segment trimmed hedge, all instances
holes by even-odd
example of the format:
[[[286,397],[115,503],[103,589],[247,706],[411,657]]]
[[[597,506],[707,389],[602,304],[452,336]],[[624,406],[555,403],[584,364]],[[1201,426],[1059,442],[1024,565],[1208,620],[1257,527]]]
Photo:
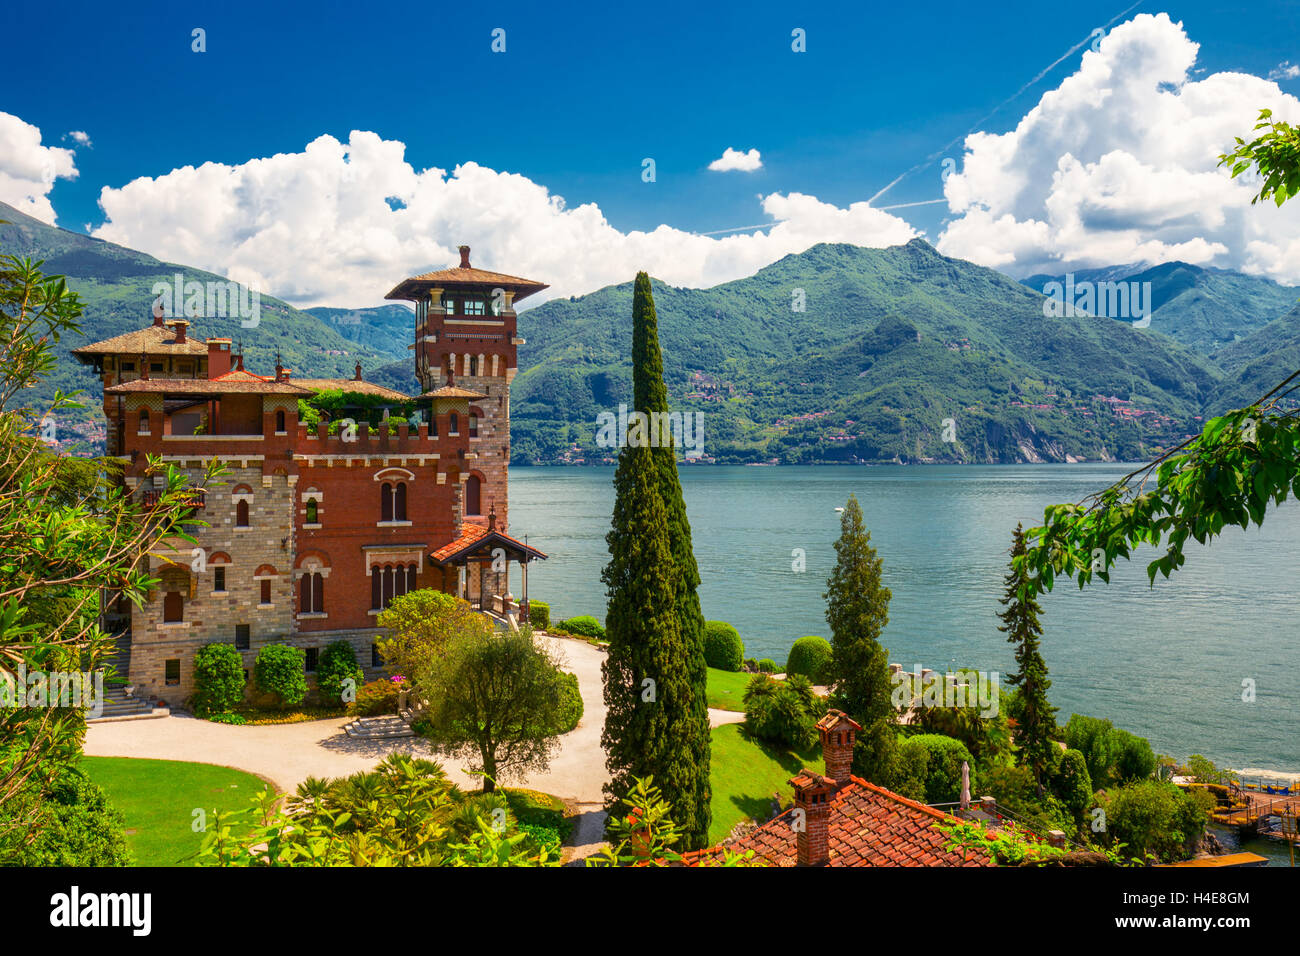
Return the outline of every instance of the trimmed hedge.
[[[534,600],[529,602],[529,622],[533,628],[541,630],[547,630],[550,626],[550,607],[548,603]]]
[[[757,663],[758,669],[760,673],[768,674],[772,674],[776,673],[776,667],[775,662],[771,659],[764,658],[759,660]]]
[[[282,706],[291,706],[299,703],[305,698],[308,688],[305,670],[305,654],[303,650],[286,644],[269,644],[262,647],[257,656],[254,668],[254,682],[259,691],[276,695]]]
[[[340,704],[350,702],[343,700],[343,693],[346,686],[345,681],[350,679],[353,683],[351,689],[355,693],[364,679],[363,671],[358,664],[354,649],[349,641],[340,639],[330,643],[320,653],[316,674],[317,685],[321,699],[332,704]]]
[[[561,681],[561,707],[559,721],[555,731],[560,734],[566,733],[574,729],[582,718],[584,708],[576,675],[562,671],[560,675]]]
[[[815,684],[826,684],[827,668],[832,658],[832,646],[825,638],[809,635],[795,641],[790,650],[785,670],[787,675],[798,674],[806,677]]]
[[[594,616],[585,615],[563,620],[556,625],[557,630],[589,638],[604,640],[606,636],[605,629]]]
[[[743,643],[739,633],[735,627],[725,621],[706,621],[704,635],[704,652],[707,665],[716,669],[732,672],[740,671],[744,657]]]
[[[242,702],[246,682],[242,654],[230,643],[211,643],[203,646],[195,653],[194,664],[195,691],[191,700],[194,715],[201,717],[228,713]]]

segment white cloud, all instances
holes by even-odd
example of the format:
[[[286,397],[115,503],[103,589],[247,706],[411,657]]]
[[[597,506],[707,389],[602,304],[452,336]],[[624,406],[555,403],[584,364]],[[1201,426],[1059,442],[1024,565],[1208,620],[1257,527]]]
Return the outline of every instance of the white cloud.
[[[64,140],[70,139],[80,146],[91,148],[93,145],[89,136],[85,131],[73,130],[64,134]]]
[[[761,154],[757,148],[751,148],[746,152],[742,152],[727,146],[721,157],[711,162],[707,168],[712,171],[733,171],[752,172],[762,168]]]
[[[1300,282],[1300,201],[1277,209],[1272,203],[1249,205],[1259,183],[1244,175],[1233,181],[1217,159],[1253,127],[1260,108],[1270,107],[1278,119],[1300,123],[1300,100],[1282,92],[1274,82],[1242,73],[1219,73],[1192,80],[1198,47],[1166,14],[1142,15],[1113,29],[1096,52],[1085,52],[1078,70],[1041,98],[1012,131],[1000,135],[978,132],[966,138],[962,169],[945,180],[945,195],[956,218],[947,225],[937,244],[942,252],[1021,274],[1135,262],[1183,261],[1239,269],[1288,282]]]
[[[73,150],[41,145],[41,130],[11,114],[0,112],[0,200],[33,217],[52,225],[57,217],[48,197],[57,178],[77,178]]]
[[[94,235],[173,261],[202,267],[301,305],[361,306],[374,303],[403,277],[456,263],[458,244],[471,244],[473,264],[551,283],[552,288],[528,301],[589,292],[609,284],[629,281],[641,269],[674,285],[701,287],[746,276],[780,258],[826,240],[881,247],[906,242],[917,234],[903,219],[858,202],[843,209],[799,193],[767,195],[761,199],[762,212],[778,223],[763,233],[712,238],[661,225],[650,232],[619,232],[592,202],[574,206],[526,177],[466,162],[452,170],[414,168],[406,161],[404,144],[355,130],[345,144],[325,134],[301,151],[256,159],[237,166],[208,163],[102,190],[100,203],[108,218]]]
[[[1294,79],[1300,76],[1300,66],[1292,64],[1288,61],[1284,61],[1268,73],[1267,78],[1274,81],[1288,79]]]

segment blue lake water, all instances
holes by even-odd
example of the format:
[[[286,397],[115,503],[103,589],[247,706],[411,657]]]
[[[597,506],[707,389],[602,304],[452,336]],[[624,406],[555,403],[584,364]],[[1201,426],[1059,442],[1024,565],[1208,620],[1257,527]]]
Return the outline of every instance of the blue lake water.
[[[1045,505],[1080,500],[1130,470],[1120,464],[1003,466],[761,467],[682,467],[681,475],[702,581],[700,592],[705,617],[732,622],[745,639],[746,656],[784,661],[791,642],[806,633],[828,636],[823,596],[839,530],[838,507],[856,493],[893,594],[884,640],[892,660],[907,668],[961,665],[1006,675],[1014,666],[1012,649],[996,626],[1012,529],[1040,525]],[[1299,509],[1290,501],[1270,514],[1261,528],[1227,530],[1211,547],[1191,546],[1183,569],[1148,588],[1144,555],[1083,591],[1066,579],[1043,599],[1043,649],[1053,680],[1051,695],[1063,721],[1073,711],[1107,718],[1150,739],[1154,749],[1181,759],[1196,751],[1239,771],[1300,772],[1300,700],[1295,675],[1300,664]],[[529,596],[551,603],[553,619],[584,613],[604,619],[605,595],[600,573],[608,557],[604,540],[613,506],[612,468],[514,468],[511,473],[510,528],[550,555],[530,568]],[[806,572],[792,571],[796,548],[806,554]],[[1242,701],[1245,680],[1254,681],[1255,702]]]

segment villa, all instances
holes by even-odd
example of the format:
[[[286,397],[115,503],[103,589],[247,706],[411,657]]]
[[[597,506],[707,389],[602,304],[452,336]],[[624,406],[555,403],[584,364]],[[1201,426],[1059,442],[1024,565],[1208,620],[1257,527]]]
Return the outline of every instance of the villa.
[[[339,638],[351,642],[368,679],[379,674],[376,616],[397,596],[427,587],[460,596],[511,625],[528,616],[527,564],[547,556],[509,533],[510,384],[517,371],[517,301],[546,288],[542,283],[471,267],[468,247],[462,245],[460,266],[404,279],[385,298],[414,302],[414,362],[423,393],[417,399],[363,380],[359,364],[353,379],[296,378],[277,361],[273,376],[254,373],[225,338],[194,339],[185,319],[167,319],[156,306],[152,326],[75,349],[72,354],[102,377],[108,454],[126,459],[124,484],[142,505],[157,499],[164,477],[148,474],[147,456],[157,456],[200,483],[206,461],[216,458],[229,470],[223,484],[196,492],[192,517],[205,523],[186,526],[199,546],[173,538],[152,555],[152,574],[160,580],[141,608],[120,600],[106,615],[119,633],[117,661],[138,698],[181,702],[194,691],[193,656],[205,643],[233,642],[249,668],[263,645],[283,642],[304,649],[307,672],[314,671],[320,649]],[[327,389],[362,396],[373,406],[416,404],[416,418],[392,428],[384,421],[308,426],[299,421],[299,403]],[[519,564],[521,596],[517,602],[511,590],[510,563]]]

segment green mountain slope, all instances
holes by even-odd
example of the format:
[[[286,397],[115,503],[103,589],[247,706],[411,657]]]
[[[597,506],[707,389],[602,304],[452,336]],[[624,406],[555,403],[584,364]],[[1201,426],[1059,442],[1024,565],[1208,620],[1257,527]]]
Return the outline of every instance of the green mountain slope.
[[[0,251],[44,260],[43,270],[48,274],[62,274],[84,302],[83,336],[67,336],[55,346],[58,362],[54,374],[24,398],[35,408],[42,408],[56,389],[84,391],[84,409],[65,413],[61,423],[86,438],[92,448],[102,449],[102,412],[100,406],[100,386],[92,371],[76,362],[69,353],[73,348],[147,326],[151,321],[154,283],[173,282],[177,272],[186,280],[225,282],[224,277],[182,265],[174,264],[102,240],[49,226],[0,202]],[[351,377],[358,360],[366,371],[395,360],[397,353],[383,350],[384,336],[345,335],[340,327],[264,294],[260,297],[260,321],[256,328],[243,328],[239,317],[191,317],[191,335],[201,338],[223,336],[243,344],[248,368],[268,375],[278,355],[297,377]],[[405,356],[409,332],[401,344],[401,356]]]
[[[1171,262],[1148,268],[1129,266],[1077,271],[1073,274],[1075,283],[1113,281],[1151,283],[1151,329],[1163,333],[1204,355],[1209,355],[1225,345],[1259,330],[1291,309],[1300,297],[1300,289],[1281,285],[1272,280],[1229,270],[1200,267],[1182,262]],[[1040,292],[1048,282],[1064,283],[1065,276],[1034,275],[1024,279],[1022,283]]]
[[[1300,305],[1285,315],[1245,338],[1224,347],[1214,354],[1214,359],[1226,373],[1224,380],[1211,395],[1211,407],[1219,409],[1241,407],[1255,401],[1300,368]],[[1292,399],[1292,405],[1300,404],[1300,400]]]
[[[1221,376],[1211,363],[1166,337],[1103,318],[1043,318],[1043,297],[997,271],[942,256],[921,239],[882,250],[826,243],[774,263],[751,277],[703,291],[654,284],[667,377],[676,407],[705,412],[706,454],[725,461],[993,461],[1129,458],[1148,454],[1189,432]],[[594,445],[596,415],[629,400],[630,283],[566,301],[551,301],[521,314],[521,371],[511,395],[515,461],[608,457]],[[944,441],[943,419],[952,419],[953,441]],[[801,289],[806,311],[792,310]]]

